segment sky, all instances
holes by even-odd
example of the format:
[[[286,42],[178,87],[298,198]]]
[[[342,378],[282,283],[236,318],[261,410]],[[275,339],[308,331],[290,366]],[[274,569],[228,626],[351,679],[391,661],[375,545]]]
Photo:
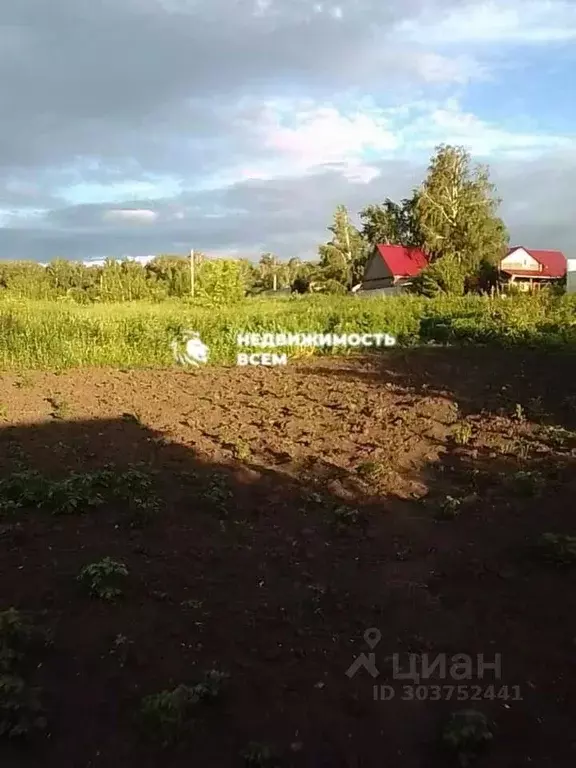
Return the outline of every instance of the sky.
[[[256,258],[263,252],[314,259],[338,203],[348,206],[354,222],[364,205],[407,196],[422,179],[434,148],[443,143],[465,146],[479,163],[489,164],[514,245],[563,250],[568,257],[576,257],[576,97],[576,0],[224,0],[19,0],[0,7],[0,259],[79,259],[201,250],[210,255]]]

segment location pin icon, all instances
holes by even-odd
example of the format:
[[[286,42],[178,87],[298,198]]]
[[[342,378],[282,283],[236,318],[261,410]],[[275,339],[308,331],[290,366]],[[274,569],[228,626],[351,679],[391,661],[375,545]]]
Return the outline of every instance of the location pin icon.
[[[381,633],[379,629],[375,628],[368,628],[364,633],[364,639],[370,649],[374,649],[376,645],[380,642],[381,638]]]

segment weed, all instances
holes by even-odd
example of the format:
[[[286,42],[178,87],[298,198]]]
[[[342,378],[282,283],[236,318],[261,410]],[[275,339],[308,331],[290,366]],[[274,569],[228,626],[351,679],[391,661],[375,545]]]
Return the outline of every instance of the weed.
[[[544,477],[539,471],[521,471],[516,472],[507,478],[506,483],[514,493],[524,496],[539,496],[545,488],[546,482]]]
[[[469,766],[481,753],[493,738],[492,730],[486,716],[482,713],[475,710],[462,710],[452,713],[442,730],[441,737],[443,745],[456,755],[462,768]]]
[[[461,510],[462,500],[448,495],[439,507],[434,518],[440,520],[453,520],[460,514]]]
[[[250,446],[248,442],[242,439],[238,439],[228,445],[232,453],[233,458],[239,461],[246,461],[250,458],[251,454]]]
[[[527,410],[531,417],[535,420],[539,420],[545,417],[547,413],[543,403],[543,398],[539,396],[531,398],[528,402],[528,406]]]
[[[0,517],[9,517],[13,516],[20,510],[21,506],[17,502],[7,499],[0,499]]]
[[[127,525],[133,529],[142,528],[150,524],[156,517],[160,509],[160,502],[154,497],[145,499],[141,498],[134,498],[129,501],[129,508],[130,512],[126,520]]]
[[[33,649],[34,644],[39,640],[46,644],[46,634],[34,627],[16,609],[12,608],[0,613],[0,737],[23,738],[33,731],[45,728],[46,722],[40,699],[40,690],[29,686],[22,676],[22,671],[25,666],[29,666],[28,652]]]
[[[526,420],[526,416],[525,411],[523,407],[520,403],[516,403],[512,417],[514,419],[519,422],[523,422]]]
[[[14,607],[0,613],[0,672],[6,673],[10,671],[23,660],[27,648],[35,638],[36,632],[30,623]]]
[[[124,412],[121,417],[123,421],[134,424],[142,425],[142,420],[139,414],[137,413]]]
[[[122,591],[117,585],[122,579],[128,576],[128,570],[124,564],[113,560],[109,557],[105,557],[101,561],[93,563],[83,567],[77,579],[80,583],[88,587],[90,594],[104,600],[111,601],[122,595]]]
[[[412,556],[412,549],[409,545],[404,547],[398,547],[395,553],[396,559],[403,562],[409,560]]]
[[[194,719],[199,704],[212,701],[219,696],[223,681],[229,676],[215,670],[211,670],[204,675],[203,681],[191,686],[181,684],[171,691],[165,691],[145,697],[141,705],[140,714],[143,724],[156,734],[167,744],[190,731],[194,724]]]
[[[543,559],[558,565],[576,565],[576,536],[561,534],[546,533],[541,536],[538,549]]]
[[[272,768],[278,764],[273,748],[266,744],[251,741],[241,753],[245,765],[255,768]]]
[[[204,674],[202,682],[196,684],[195,688],[199,693],[203,701],[210,701],[215,699],[220,695],[224,681],[228,679],[229,674],[213,669],[208,671]]]
[[[30,388],[34,386],[34,382],[30,375],[26,374],[22,374],[19,379],[15,382],[15,386],[20,389],[25,388]]]
[[[19,523],[0,525],[0,542],[5,543],[9,549],[17,549],[21,547],[26,543],[28,536],[23,526]]]
[[[558,450],[571,450],[572,446],[576,447],[576,433],[561,427],[548,426],[541,429],[541,438],[552,448]]]
[[[170,602],[170,597],[169,593],[158,590],[152,590],[150,593],[151,597],[161,602]]]
[[[228,485],[226,478],[214,472],[210,477],[207,484],[204,489],[203,494],[210,502],[216,506],[221,516],[225,517],[228,513],[227,504],[232,495],[232,493]]]
[[[180,604],[182,608],[188,609],[192,609],[196,610],[201,609],[203,605],[203,601],[193,599],[189,599],[181,602]]]
[[[471,439],[473,434],[471,425],[466,422],[460,422],[454,427],[453,432],[453,438],[455,443],[460,446],[465,446],[469,443]]]
[[[67,401],[63,399],[47,398],[47,402],[52,406],[53,410],[52,414],[53,418],[58,419],[65,419],[69,417],[71,410],[69,405]]]
[[[352,508],[345,506],[338,506],[333,511],[333,518],[337,530],[342,531],[346,530],[362,521],[362,518],[358,509]]]
[[[357,468],[357,474],[364,480],[371,483],[376,483],[382,476],[384,471],[382,466],[376,462],[370,461],[360,463]]]
[[[2,674],[0,678],[0,737],[19,738],[27,736],[33,730],[43,730],[46,726],[46,719],[44,715],[44,710],[40,701],[40,689],[29,687],[23,679],[16,675]]]
[[[125,636],[119,633],[115,638],[110,651],[110,654],[118,658],[121,667],[124,667],[128,660],[132,646],[134,645],[134,641],[130,640]]]

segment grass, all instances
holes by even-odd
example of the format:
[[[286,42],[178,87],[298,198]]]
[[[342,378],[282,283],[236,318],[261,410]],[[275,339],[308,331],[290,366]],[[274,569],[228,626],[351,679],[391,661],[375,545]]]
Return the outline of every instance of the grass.
[[[399,345],[413,345],[425,343],[481,343],[559,345],[576,342],[576,297],[521,296],[504,299],[477,296],[436,298],[432,300],[409,296],[359,300],[355,297],[310,296],[292,300],[246,300],[236,305],[219,307],[218,312],[206,307],[195,306],[188,301],[138,302],[117,304],[77,305],[56,302],[0,299],[0,370],[64,369],[84,366],[147,367],[163,367],[175,364],[170,344],[189,330],[197,331],[210,349],[210,364],[235,364],[237,351],[236,339],[239,333],[388,333],[395,336]],[[284,351],[297,356],[312,349],[292,348]],[[346,354],[349,350],[342,346],[334,348],[333,353]],[[22,379],[19,386],[28,386]]]
[[[461,422],[454,427],[453,432],[453,438],[455,443],[459,446],[466,446],[470,442],[473,433],[471,425],[466,422]]]

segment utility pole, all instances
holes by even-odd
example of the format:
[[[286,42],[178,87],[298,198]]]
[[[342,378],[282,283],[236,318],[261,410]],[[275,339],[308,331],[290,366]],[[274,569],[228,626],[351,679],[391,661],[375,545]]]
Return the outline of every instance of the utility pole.
[[[345,232],[347,251],[347,264],[349,272],[348,276],[348,280],[351,285],[352,282],[352,256],[351,251],[349,230],[348,213],[347,209],[345,207]]]
[[[195,294],[195,252],[193,248],[190,252],[190,292],[192,298]]]

